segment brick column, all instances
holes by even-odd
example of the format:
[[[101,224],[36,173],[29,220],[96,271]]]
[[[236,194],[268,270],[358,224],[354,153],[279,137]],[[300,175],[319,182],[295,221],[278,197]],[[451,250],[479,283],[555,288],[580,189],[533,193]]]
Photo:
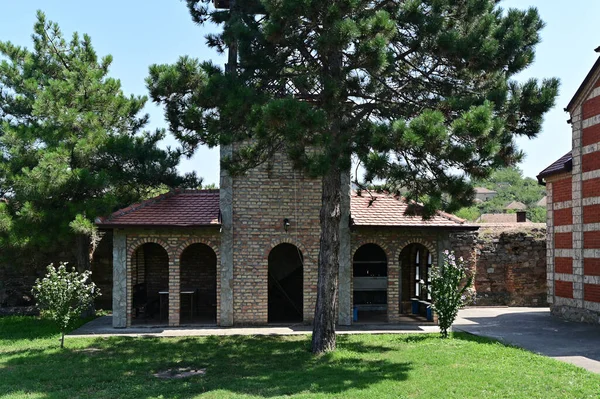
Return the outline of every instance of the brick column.
[[[173,252],[169,250],[169,281],[168,288],[169,292],[168,297],[169,297],[168,304],[168,314],[169,326],[179,326],[180,322],[180,263],[179,259],[173,256]]]
[[[387,282],[388,280],[387,289],[387,318],[389,323],[397,323],[399,320],[399,311],[400,289],[400,275],[399,254],[389,251],[388,255],[388,271]]]

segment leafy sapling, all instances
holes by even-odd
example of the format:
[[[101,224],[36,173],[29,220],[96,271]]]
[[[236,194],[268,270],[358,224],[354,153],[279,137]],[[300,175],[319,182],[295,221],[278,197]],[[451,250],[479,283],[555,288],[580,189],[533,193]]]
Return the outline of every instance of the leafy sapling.
[[[431,274],[431,285],[432,309],[438,314],[438,322],[443,339],[448,337],[448,331],[457,317],[458,310],[467,304],[470,296],[470,289],[473,282],[473,278],[468,272],[462,257],[456,258],[454,251],[445,250],[444,254],[442,266],[433,266]]]
[[[61,330],[61,343],[60,347],[64,349],[64,339],[65,333],[81,315],[83,311],[87,310],[92,304],[95,298],[100,295],[100,291],[90,279],[91,271],[78,272],[74,269],[67,271],[67,263],[61,262],[59,266],[55,268],[51,263],[47,268],[48,273],[42,280],[37,279],[31,293],[36,297],[38,307],[42,312],[42,314],[55,322]]]

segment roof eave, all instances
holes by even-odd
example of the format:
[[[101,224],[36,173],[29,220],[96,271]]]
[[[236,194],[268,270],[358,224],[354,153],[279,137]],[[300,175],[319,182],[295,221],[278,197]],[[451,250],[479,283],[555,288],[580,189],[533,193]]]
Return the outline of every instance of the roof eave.
[[[96,226],[100,229],[106,230],[119,229],[131,228],[154,229],[158,229],[167,228],[171,229],[175,228],[179,229],[200,228],[220,228],[221,224],[212,223],[210,224],[200,224],[186,225],[164,224],[138,224],[106,223],[96,223]]]
[[[352,224],[351,228],[379,228],[402,229],[433,229],[438,230],[440,229],[445,230],[467,230],[471,231],[478,230],[480,226],[472,225],[384,225],[356,224]]]
[[[588,85],[590,81],[594,76],[597,70],[600,66],[600,56],[594,64],[579,87],[567,106],[563,111],[571,113],[583,94],[585,89]],[[600,53],[600,47],[595,49],[595,52]]]

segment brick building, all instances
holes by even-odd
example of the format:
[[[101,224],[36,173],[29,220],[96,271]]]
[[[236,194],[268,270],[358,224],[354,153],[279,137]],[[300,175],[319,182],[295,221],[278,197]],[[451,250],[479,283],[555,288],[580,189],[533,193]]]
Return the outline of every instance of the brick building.
[[[569,319],[596,323],[600,322],[600,115],[600,58],[599,58],[565,109],[570,115],[569,123],[572,127],[572,150],[538,174],[538,180],[547,186],[547,276],[548,299],[553,313]]]
[[[113,323],[114,327],[126,327],[141,323],[164,323],[173,326],[195,323],[217,324],[223,326],[285,322],[311,323],[316,301],[318,251],[319,247],[321,188],[319,181],[307,178],[293,169],[284,156],[278,155],[269,164],[260,166],[243,176],[233,178],[222,172],[220,190],[175,191],[124,209],[96,222],[102,230],[112,231],[113,243],[112,269]],[[451,215],[439,213],[429,220],[422,220],[419,206],[408,205],[398,198],[380,194],[373,195],[351,192],[349,176],[344,176],[346,191],[342,203],[339,296],[339,325],[350,325],[354,320],[397,322],[404,314],[411,313],[411,298],[427,301],[428,272],[444,249],[450,248],[453,235],[478,229]],[[229,149],[225,147],[220,150],[225,155]]]

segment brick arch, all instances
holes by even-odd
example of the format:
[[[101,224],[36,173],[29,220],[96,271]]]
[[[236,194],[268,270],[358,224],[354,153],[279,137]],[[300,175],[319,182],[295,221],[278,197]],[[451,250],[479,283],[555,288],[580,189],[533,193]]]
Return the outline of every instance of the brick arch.
[[[414,238],[402,242],[396,255],[398,260],[403,250],[407,248],[410,245],[415,244],[419,244],[425,247],[430,253],[432,257],[432,264],[437,264],[437,260],[438,256],[437,251],[434,244],[430,241],[425,239],[418,238]]]
[[[168,256],[169,262],[173,261],[171,254],[169,250],[170,247],[167,242],[159,238],[147,237],[143,237],[145,238],[140,238],[132,241],[128,243],[127,256],[128,261],[130,261],[133,255],[139,248],[145,244],[150,243],[158,244],[164,249]]]
[[[388,268],[393,258],[393,251],[388,244],[382,243],[376,240],[363,240],[354,244],[352,248],[351,255],[351,262],[353,262],[356,252],[363,246],[369,244],[377,245],[384,251],[388,265]]]
[[[207,246],[212,249],[216,256],[217,260],[217,264],[219,264],[220,257],[219,246],[217,245],[211,240],[201,237],[195,237],[188,239],[181,244],[177,246],[175,250],[173,256],[174,254],[175,259],[180,260],[183,253],[188,247],[194,244],[202,244]]]
[[[297,247],[301,252],[305,262],[308,257],[308,251],[304,245],[300,242],[290,237],[285,237],[272,240],[269,245],[266,246],[264,253],[267,259],[271,251],[277,246],[284,243],[291,244]]]

